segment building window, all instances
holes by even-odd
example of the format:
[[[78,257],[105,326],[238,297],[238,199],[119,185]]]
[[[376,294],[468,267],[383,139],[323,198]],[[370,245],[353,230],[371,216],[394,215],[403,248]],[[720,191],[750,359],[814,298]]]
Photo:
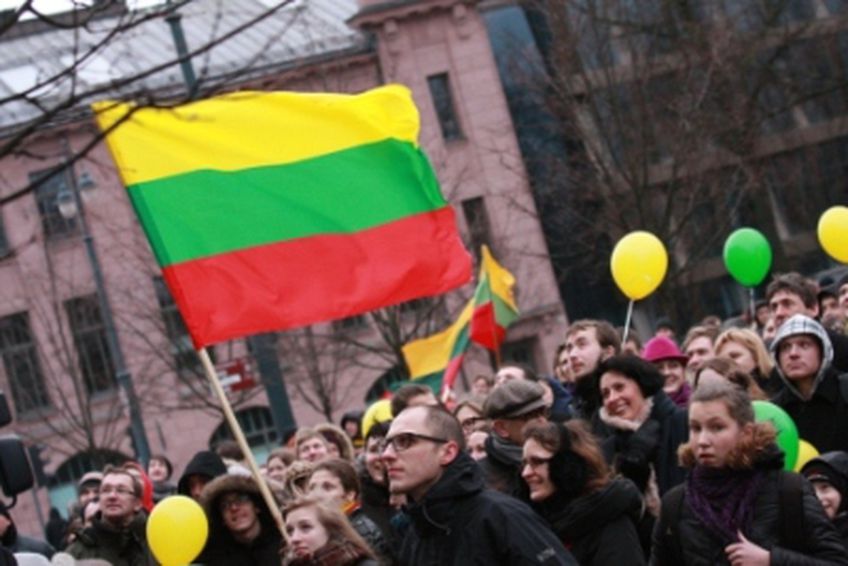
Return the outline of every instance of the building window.
[[[181,314],[166,284],[161,276],[155,276],[154,285],[161,316],[165,325],[165,333],[170,343],[176,371],[179,375],[184,376],[195,375],[203,377],[202,366],[198,355],[194,348],[186,326]],[[215,360],[213,348],[208,348],[213,364]]]
[[[5,231],[5,227],[2,216],[0,216],[0,258],[4,257],[10,254],[11,252]]]
[[[535,354],[537,347],[537,339],[533,337],[517,341],[503,344],[501,348],[501,356],[503,364],[512,363],[517,363],[528,367],[535,371],[538,371]]]
[[[237,411],[236,418],[255,457],[258,462],[264,462],[271,450],[279,446],[279,440],[271,412],[267,407],[253,407]],[[209,442],[210,449],[215,450],[223,441],[233,441],[234,439],[228,423],[222,422],[213,433]]]
[[[361,314],[347,317],[332,322],[333,329],[341,332],[359,330],[368,326],[367,315]]]
[[[40,367],[37,352],[26,313],[16,313],[0,319],[0,352],[2,352],[3,363],[11,390],[16,410],[20,414],[36,409],[50,406],[49,399]]]
[[[91,394],[111,390],[115,385],[115,371],[108,345],[105,325],[103,322],[96,294],[67,300],[65,305],[78,356],[79,366],[87,392]]]
[[[427,81],[444,140],[448,141],[460,139],[463,137],[459,122],[457,116],[451,92],[449,80],[447,73],[443,73],[428,77]]]
[[[463,212],[468,228],[471,247],[473,252],[479,261],[479,255],[483,244],[493,248],[491,234],[490,225],[483,197],[476,197],[462,201]]]
[[[58,171],[55,168],[30,174],[30,181],[35,184],[35,197],[45,236],[48,240],[62,239],[79,233],[79,228],[76,218],[65,219],[60,213],[57,202],[57,198],[60,192],[67,187],[67,170]]]

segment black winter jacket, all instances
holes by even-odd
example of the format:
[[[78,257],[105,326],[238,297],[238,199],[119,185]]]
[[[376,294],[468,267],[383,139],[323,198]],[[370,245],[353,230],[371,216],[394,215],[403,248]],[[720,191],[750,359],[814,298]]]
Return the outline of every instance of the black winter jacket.
[[[840,390],[839,373],[832,367],[826,369],[820,382],[809,400],[803,400],[786,387],[771,400],[786,411],[796,424],[800,437],[812,444],[820,453],[824,453],[837,450],[848,451],[848,400],[844,399]]]
[[[444,468],[441,478],[429,490],[420,502],[415,502],[406,509],[412,523],[401,545],[399,562],[404,565],[427,566],[489,566],[556,565],[577,564],[540,517],[521,501],[485,488],[480,468],[466,453],[460,453],[454,461]]]
[[[363,509],[359,508],[352,512],[348,517],[349,522],[354,529],[365,541],[371,549],[380,559],[380,561],[387,564],[391,563],[391,558],[393,554],[392,550],[386,538],[376,523],[367,516]]]
[[[615,479],[598,492],[580,497],[569,502],[559,501],[556,496],[538,504],[530,504],[551,526],[555,533],[570,551],[581,566],[642,566],[645,562],[636,527],[642,511],[642,496],[633,483],[625,479]]]
[[[782,455],[759,465],[769,468],[754,503],[753,520],[749,532],[743,533],[752,542],[770,551],[770,566],[803,566],[848,565],[848,557],[833,524],[828,520],[808,481],[803,480],[803,516],[792,523],[803,526],[803,536],[806,546],[801,552],[782,546],[780,538],[780,525],[781,521],[779,485],[782,462]],[[654,530],[651,566],[667,565],[672,566],[684,565],[701,566],[729,565],[722,543],[697,519],[685,496],[682,501],[677,525],[670,525],[661,515]],[[677,556],[676,547],[681,550],[683,556]],[[682,490],[686,486],[677,486],[673,491]],[[679,546],[674,540],[676,536],[680,542]]]
[[[686,476],[686,471],[678,465],[677,448],[688,440],[688,416],[686,410],[676,406],[664,392],[660,391],[652,397],[653,405],[648,421],[636,432],[613,429],[611,436],[604,441],[602,447],[607,461],[626,476],[634,481],[640,489],[644,489],[644,482],[637,477],[631,477],[624,468],[635,470],[646,468],[641,475],[647,480],[647,464],[653,464],[656,474],[658,491],[661,495],[682,482]],[[639,438],[644,431],[651,430],[652,439]]]

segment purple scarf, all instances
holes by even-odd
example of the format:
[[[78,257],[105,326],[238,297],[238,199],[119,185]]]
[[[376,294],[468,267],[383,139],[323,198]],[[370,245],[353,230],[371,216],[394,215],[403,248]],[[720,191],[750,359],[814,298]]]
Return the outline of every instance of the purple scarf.
[[[764,475],[763,471],[754,469],[738,470],[723,468],[710,468],[696,465],[687,479],[685,490],[685,498],[698,520],[702,523],[726,545],[738,541],[737,531],[747,532],[753,515],[754,501],[758,493],[758,489]]]
[[[692,393],[692,387],[688,382],[684,382],[676,392],[668,395],[669,397],[678,407],[687,408],[689,403],[690,397]]]

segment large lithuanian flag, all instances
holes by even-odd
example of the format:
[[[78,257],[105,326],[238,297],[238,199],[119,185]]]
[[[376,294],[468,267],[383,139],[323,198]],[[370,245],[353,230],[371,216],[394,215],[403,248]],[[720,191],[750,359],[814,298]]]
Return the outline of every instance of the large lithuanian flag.
[[[419,117],[409,91],[402,86],[387,86],[358,95],[245,92],[230,94],[170,109],[136,108],[126,104],[106,102],[94,104],[98,124],[109,133],[106,140],[170,289],[197,347],[257,332],[289,328],[352,315],[415,298],[442,293],[466,283],[471,277],[471,261],[459,238],[452,210],[443,197],[429,162],[418,147]]]

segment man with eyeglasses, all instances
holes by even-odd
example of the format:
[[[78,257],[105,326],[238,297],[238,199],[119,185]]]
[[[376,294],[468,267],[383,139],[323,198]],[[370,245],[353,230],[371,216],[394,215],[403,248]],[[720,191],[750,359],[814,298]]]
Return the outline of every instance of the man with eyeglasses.
[[[141,510],[142,484],[129,472],[122,468],[107,466],[103,474],[98,493],[100,510],[94,518],[91,526],[83,530],[66,552],[78,560],[87,559],[99,559],[104,560],[116,566],[136,566],[148,564],[150,559],[145,534],[146,516]]]
[[[216,478],[203,489],[201,501],[209,523],[209,538],[205,549],[195,561],[206,566],[248,565],[253,566],[279,566],[282,537],[253,477],[227,474]]]
[[[492,431],[485,443],[486,457],[478,462],[483,471],[487,486],[508,495],[517,495],[521,482],[521,464],[523,439],[522,430],[530,422],[546,422],[548,414],[548,405],[544,398],[544,391],[539,384],[523,379],[519,379],[506,382],[495,388],[486,400],[483,408],[485,417],[492,422]]]
[[[405,409],[394,420],[386,437],[383,457],[392,493],[406,495],[409,503],[405,509],[411,523],[402,541],[398,558],[400,564],[437,564],[445,566],[478,564],[511,566],[521,564],[555,565],[576,564],[573,558],[539,517],[523,503],[516,499],[486,488],[480,469],[465,451],[464,435],[458,420],[441,407],[419,406]]]

